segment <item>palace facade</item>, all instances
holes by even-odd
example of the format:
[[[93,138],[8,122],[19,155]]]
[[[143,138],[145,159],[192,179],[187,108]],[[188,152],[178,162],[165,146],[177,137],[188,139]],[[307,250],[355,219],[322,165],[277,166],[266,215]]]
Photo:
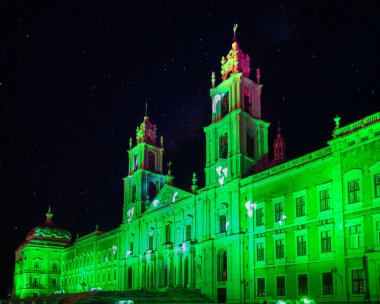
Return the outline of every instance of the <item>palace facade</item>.
[[[46,215],[46,223],[30,230],[25,241],[16,251],[14,282],[14,297],[21,298],[50,294],[56,292],[76,293],[93,289],[112,290],[124,290],[174,287],[179,286],[200,291],[214,301],[233,303],[263,303],[265,299],[295,299],[310,298],[324,303],[341,302],[378,301],[380,297],[380,112],[348,125],[340,127],[340,118],[336,117],[331,139],[324,148],[287,162],[285,151],[285,141],[279,128],[274,144],[274,157],[270,161],[268,155],[268,123],[262,120],[260,71],[256,70],[256,80],[250,79],[250,58],[240,48],[235,39],[227,56],[222,58],[222,82],[216,85],[213,73],[210,92],[212,109],[210,125],[204,128],[206,141],[205,188],[198,188],[196,174],[190,192],[174,186],[171,172],[164,174],[163,168],[164,140],[157,138],[156,129],[147,115],[136,131],[136,141],[130,140],[129,157],[129,174],[124,179],[123,222],[112,231],[104,232],[97,229],[92,233],[72,240],[70,232],[54,225],[50,208]]]

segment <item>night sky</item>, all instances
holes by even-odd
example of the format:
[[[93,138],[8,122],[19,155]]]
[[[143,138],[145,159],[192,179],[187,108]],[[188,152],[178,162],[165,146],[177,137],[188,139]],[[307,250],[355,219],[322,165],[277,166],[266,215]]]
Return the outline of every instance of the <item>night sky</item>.
[[[260,66],[262,89],[262,118],[270,124],[270,152],[277,125],[280,120],[287,147],[287,156],[291,159],[326,146],[334,127],[333,118],[338,113],[344,125],[379,111],[380,72],[380,1],[220,1],[200,3],[193,1],[79,1],[75,4],[68,1],[9,1],[0,1],[0,130],[1,218],[0,297],[11,289],[14,263],[14,250],[23,242],[28,231],[35,226],[44,222],[46,210],[51,205],[56,225],[70,230],[73,236],[91,233],[97,224],[105,231],[115,228],[121,223],[123,198],[122,178],[127,175],[129,136],[135,138],[135,129],[143,119],[146,100],[150,119],[158,128],[158,135],[164,135],[165,163],[171,159],[175,185],[185,189],[190,188],[193,171],[197,173],[201,187],[204,183],[205,142],[203,128],[211,122],[210,74],[214,70],[220,83],[220,60],[231,48],[233,23],[238,23],[237,37],[242,50],[250,55],[252,72]]]

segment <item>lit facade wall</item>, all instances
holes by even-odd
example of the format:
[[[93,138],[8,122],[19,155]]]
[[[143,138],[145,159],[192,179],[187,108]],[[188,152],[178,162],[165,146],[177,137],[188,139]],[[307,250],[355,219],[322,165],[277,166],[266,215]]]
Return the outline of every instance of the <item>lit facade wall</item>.
[[[192,191],[184,191],[173,186],[171,173],[163,174],[163,139],[157,144],[155,127],[146,115],[137,132],[135,147],[130,139],[129,162],[129,174],[124,180],[123,223],[116,229],[105,233],[98,230],[75,240],[71,245],[58,251],[47,243],[42,252],[27,244],[18,253],[31,260],[42,259],[45,263],[42,269],[49,269],[51,260],[59,261],[58,272],[39,276],[39,285],[46,287],[46,293],[62,290],[66,292],[80,292],[95,288],[106,290],[122,290],[178,286],[199,290],[214,301],[234,303],[261,303],[265,300],[311,298],[324,303],[353,301],[376,300],[380,295],[380,112],[342,128],[337,124],[327,147],[293,160],[277,159],[279,165],[270,167],[268,156],[268,124],[261,119],[261,85],[258,70],[256,83],[249,79],[249,61],[235,42],[224,65],[239,59],[242,63],[224,67],[223,82],[216,87],[214,79],[210,93],[212,100],[212,123],[204,128],[206,139],[206,186],[198,190],[194,176]],[[22,298],[37,293],[42,294],[41,290],[25,292],[30,286],[29,264],[16,258],[15,295]],[[49,283],[53,277],[60,281],[55,288]]]

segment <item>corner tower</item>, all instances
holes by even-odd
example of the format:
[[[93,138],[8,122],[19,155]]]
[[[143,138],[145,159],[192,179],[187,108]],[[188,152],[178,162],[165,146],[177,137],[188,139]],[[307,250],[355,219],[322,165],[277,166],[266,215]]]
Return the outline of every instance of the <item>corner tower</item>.
[[[131,137],[129,143],[130,147],[128,152],[129,156],[129,172],[128,176],[124,178],[124,194],[123,217],[123,222],[129,222],[135,217],[144,212],[146,208],[151,202],[162,187],[166,182],[170,182],[171,177],[163,174],[163,155],[164,151],[163,144],[163,137],[160,138],[160,146],[157,145],[156,125],[152,124],[149,119],[146,111],[143,121],[136,130],[136,144],[134,147]]]
[[[256,69],[256,82],[250,79],[250,57],[241,50],[236,39],[236,25],[234,31],[234,41],[231,49],[226,57],[222,56],[221,65],[221,72],[222,82],[215,87],[215,72],[212,73],[212,87],[209,92],[212,102],[212,123],[204,129],[206,137],[206,186],[221,185],[233,179],[246,176],[252,173],[268,168],[268,130],[269,124],[261,119],[261,98],[262,86],[260,82],[260,70]]]

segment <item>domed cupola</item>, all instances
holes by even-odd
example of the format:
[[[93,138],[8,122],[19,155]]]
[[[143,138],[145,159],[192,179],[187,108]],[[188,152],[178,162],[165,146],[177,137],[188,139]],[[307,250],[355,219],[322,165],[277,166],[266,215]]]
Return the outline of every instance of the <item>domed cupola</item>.
[[[59,228],[53,223],[52,218],[54,214],[51,211],[50,205],[48,211],[46,214],[46,219],[44,224],[35,227],[29,231],[26,237],[26,242],[31,243],[40,243],[50,241],[61,243],[70,243],[71,239],[71,234],[68,230]]]

